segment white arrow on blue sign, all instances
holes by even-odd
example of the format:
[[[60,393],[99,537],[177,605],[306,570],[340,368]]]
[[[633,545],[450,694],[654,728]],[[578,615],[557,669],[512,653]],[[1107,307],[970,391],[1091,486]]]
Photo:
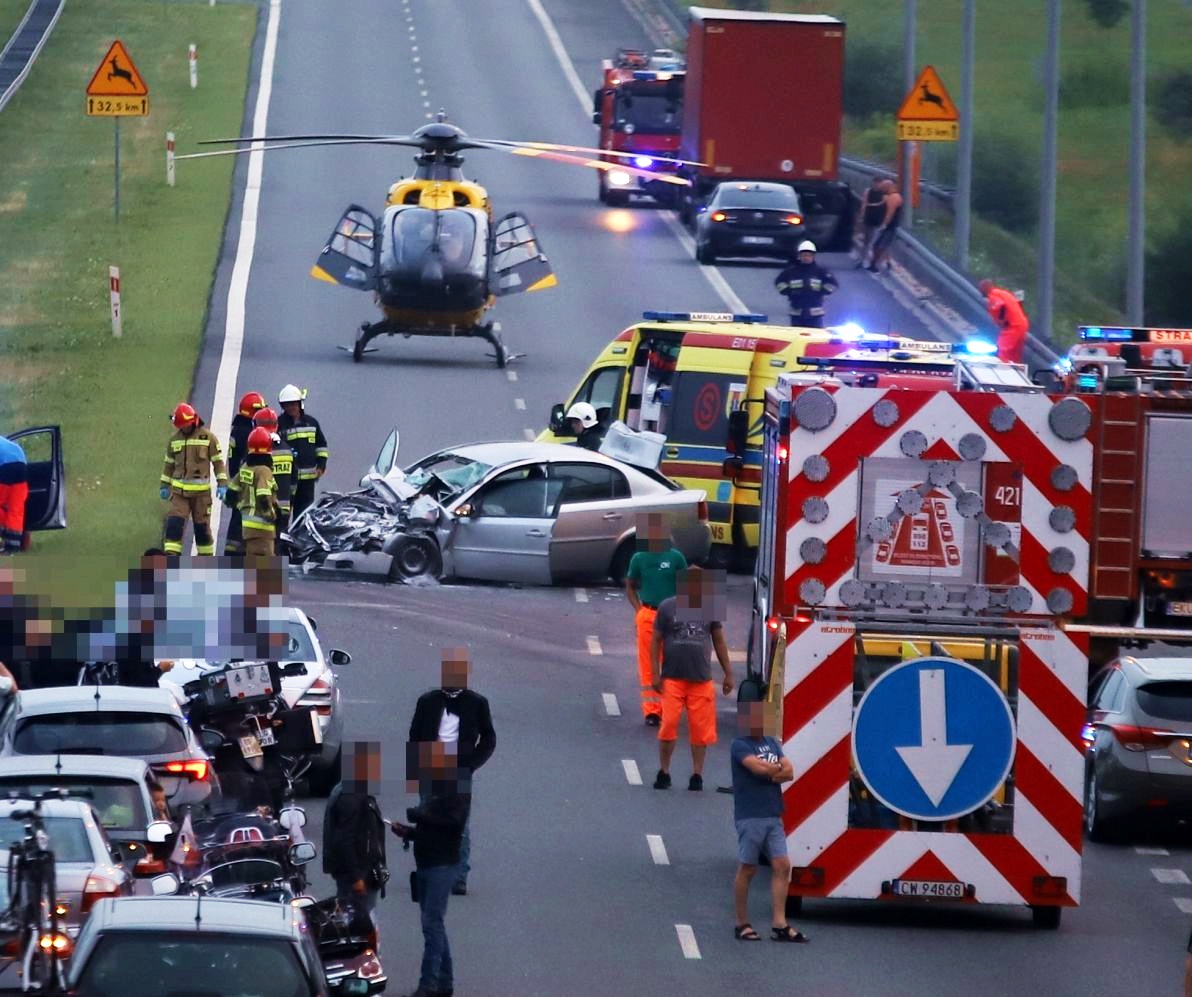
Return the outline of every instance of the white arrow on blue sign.
[[[1012,766],[1016,743],[1015,722],[1007,701],[996,684],[979,669],[953,658],[929,657],[898,664],[881,675],[866,691],[855,711],[852,738],[853,755],[858,773],[875,798],[895,812],[916,820],[945,821],[971,813],[991,799],[1003,784]]]

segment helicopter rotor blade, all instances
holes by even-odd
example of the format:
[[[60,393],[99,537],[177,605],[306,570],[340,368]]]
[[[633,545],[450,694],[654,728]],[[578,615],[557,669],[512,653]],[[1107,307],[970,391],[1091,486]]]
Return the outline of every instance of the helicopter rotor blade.
[[[691,186],[690,181],[674,174],[653,172],[623,163],[611,163],[606,161],[542,149],[530,148],[523,146],[490,145],[489,148],[499,149],[514,155],[545,159],[549,161],[581,166],[606,172],[619,171],[642,178],[682,186]]]
[[[397,142],[390,139],[383,138],[370,140],[352,139],[325,140],[285,143],[266,145],[262,139],[250,140],[257,144],[248,147],[181,154],[174,157],[178,160],[247,154],[257,151],[276,151],[290,149],[329,146],[358,145],[408,145],[413,143]]]
[[[710,164],[675,158],[669,156],[650,154],[639,152],[611,150],[562,144],[532,141],[520,141],[493,139],[477,139],[477,141],[492,145],[519,147],[542,150],[575,153],[587,153],[626,159],[632,159],[643,156],[659,163],[705,167]]]
[[[397,144],[408,142],[412,144],[422,144],[408,135],[321,133],[307,134],[243,136],[198,141],[199,145],[233,144],[263,142],[303,142],[326,141],[349,142],[355,141],[370,142],[385,140]]]

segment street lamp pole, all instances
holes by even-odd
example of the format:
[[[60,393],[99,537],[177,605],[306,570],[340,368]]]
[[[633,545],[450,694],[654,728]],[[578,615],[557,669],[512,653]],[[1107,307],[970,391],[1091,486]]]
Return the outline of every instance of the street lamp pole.
[[[1134,326],[1145,325],[1145,206],[1146,132],[1146,0],[1133,0],[1130,98],[1131,102],[1131,133],[1129,158],[1127,299],[1126,303],[1127,319]]]
[[[909,93],[917,78],[916,59],[916,31],[917,25],[916,0],[904,0],[904,92]],[[901,225],[908,230],[912,227],[912,204],[913,200],[912,179],[912,143],[903,141],[901,145],[901,168],[903,204],[902,208]]]
[[[1038,301],[1036,331],[1045,339],[1051,337],[1054,311],[1056,192],[1060,31],[1061,0],[1047,0],[1047,28],[1044,73],[1044,93],[1045,97],[1039,223]]]
[[[972,165],[974,133],[973,104],[974,54],[975,50],[975,0],[964,0],[962,16],[962,46],[960,132],[958,154],[955,224],[956,259],[958,269],[965,272],[968,268],[971,227]]]

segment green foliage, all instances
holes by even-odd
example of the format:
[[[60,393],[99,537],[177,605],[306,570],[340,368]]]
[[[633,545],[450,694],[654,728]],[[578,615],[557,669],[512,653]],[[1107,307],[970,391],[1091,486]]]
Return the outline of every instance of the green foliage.
[[[1105,28],[1111,28],[1117,25],[1130,9],[1130,4],[1125,0],[1086,0],[1090,16],[1096,23]]]
[[[1157,79],[1152,100],[1152,110],[1163,126],[1180,139],[1192,138],[1192,72],[1183,69],[1170,71]]]
[[[1129,98],[1129,68],[1126,62],[1100,55],[1066,67],[1062,74],[1059,93],[1060,107],[1065,110],[1114,107],[1127,103]]]
[[[1015,134],[1012,128],[994,121],[987,120],[978,125],[974,139],[973,172],[973,210],[988,220],[1020,235],[1032,231],[1036,225],[1040,192],[1037,150]]]
[[[1192,299],[1187,290],[1192,284],[1192,209],[1186,209],[1175,224],[1156,238],[1146,256],[1145,319],[1148,325],[1158,326],[1187,327],[1192,326]]]
[[[899,47],[888,41],[851,37],[847,40],[844,88],[844,107],[846,114],[865,119],[873,114],[892,115],[898,110],[904,88],[902,80],[901,55]]]

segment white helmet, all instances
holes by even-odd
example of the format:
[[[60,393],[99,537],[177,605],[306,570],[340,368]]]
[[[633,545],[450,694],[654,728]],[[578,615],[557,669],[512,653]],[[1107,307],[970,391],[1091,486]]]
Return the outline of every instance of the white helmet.
[[[577,402],[570,407],[566,414],[566,419],[578,419],[584,428],[589,428],[597,424],[598,420],[597,414],[595,409],[589,402]]]
[[[805,240],[798,245],[797,250],[798,253],[807,252],[816,253],[817,251],[816,245],[811,240]]]
[[[284,386],[280,391],[278,397],[279,403],[284,403],[297,401],[300,402],[304,399],[305,393],[292,383]]]

